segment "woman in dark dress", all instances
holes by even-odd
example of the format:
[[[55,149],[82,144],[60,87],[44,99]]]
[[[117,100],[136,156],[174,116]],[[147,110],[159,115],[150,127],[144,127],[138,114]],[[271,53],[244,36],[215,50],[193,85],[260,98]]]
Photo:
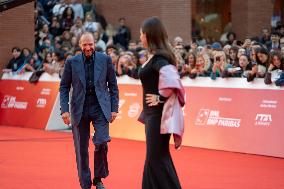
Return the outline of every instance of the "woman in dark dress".
[[[150,55],[148,59],[142,66],[139,72],[139,76],[141,80],[143,89],[143,122],[145,123],[146,141],[146,146],[147,146],[142,185],[142,189],[182,189],[170,154],[169,147],[170,134],[160,134],[160,126],[164,103],[167,99],[159,94],[159,72],[162,67],[170,64],[175,65],[175,57],[170,48],[166,31],[163,25],[159,19],[155,17],[152,17],[145,20],[142,25],[140,32],[140,38],[144,47],[148,49]]]

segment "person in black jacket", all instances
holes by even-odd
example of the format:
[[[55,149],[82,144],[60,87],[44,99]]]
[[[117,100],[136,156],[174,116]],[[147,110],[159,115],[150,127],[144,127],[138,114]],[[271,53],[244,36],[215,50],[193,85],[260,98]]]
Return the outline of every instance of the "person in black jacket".
[[[124,18],[120,18],[119,21],[120,26],[119,27],[117,33],[114,37],[114,44],[118,44],[122,46],[124,49],[128,49],[128,45],[130,40],[131,40],[131,34],[130,30],[125,24],[126,19]]]
[[[24,58],[21,55],[21,49],[18,47],[13,47],[12,50],[12,54],[13,58],[11,59],[6,67],[7,69],[11,69],[14,73],[16,71],[23,66],[24,62]]]

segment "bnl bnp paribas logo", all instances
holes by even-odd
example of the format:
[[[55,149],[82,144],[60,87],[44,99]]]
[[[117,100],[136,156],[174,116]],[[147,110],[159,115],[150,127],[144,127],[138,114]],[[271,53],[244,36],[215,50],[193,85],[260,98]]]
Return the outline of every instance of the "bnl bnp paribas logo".
[[[221,117],[220,115],[220,111],[216,110],[204,109],[200,109],[197,115],[196,122],[195,120],[195,125],[203,125],[214,126],[233,127],[240,127],[241,123],[241,119],[235,118],[229,118]]]
[[[15,96],[5,95],[1,104],[1,108],[4,109],[12,109],[10,108],[19,109],[25,109],[23,110],[27,109],[28,102],[23,102],[17,101]]]

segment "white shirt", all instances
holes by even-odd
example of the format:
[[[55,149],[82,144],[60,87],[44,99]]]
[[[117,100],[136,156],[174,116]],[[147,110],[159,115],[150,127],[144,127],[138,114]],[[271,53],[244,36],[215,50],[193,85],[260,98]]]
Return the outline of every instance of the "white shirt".
[[[62,15],[64,11],[67,6],[66,4],[57,4],[53,7],[52,11],[54,16]]]
[[[87,20],[84,24],[84,26],[85,30],[90,32],[94,32],[98,31],[99,27],[99,23],[95,22],[87,22]]]
[[[79,16],[83,21],[84,17],[84,13],[83,9],[82,4],[78,3],[74,4],[70,4],[70,7],[73,9],[74,13],[74,22]]]
[[[102,48],[103,51],[107,50],[106,49],[106,45],[104,41],[100,39],[98,39],[100,40],[96,42],[96,46]]]

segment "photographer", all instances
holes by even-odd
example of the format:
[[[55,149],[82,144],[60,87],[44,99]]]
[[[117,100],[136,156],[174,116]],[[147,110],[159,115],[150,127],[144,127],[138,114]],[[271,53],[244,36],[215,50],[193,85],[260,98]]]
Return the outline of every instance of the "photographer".
[[[184,45],[177,45],[173,48],[173,52],[175,56],[177,65],[176,66],[180,75],[181,75],[183,71],[183,67],[185,63],[184,57],[185,59],[186,52],[183,46]]]
[[[236,46],[232,46],[229,51],[229,61],[225,69],[222,73],[222,77],[224,78],[229,77],[238,77],[238,75],[240,71],[239,62],[239,58],[242,54],[239,53],[239,50],[240,48]]]
[[[192,79],[196,78],[198,76],[205,77],[210,75],[210,73],[211,65],[210,60],[207,54],[198,54],[196,59],[196,63],[193,69],[190,71],[189,76]]]
[[[251,39],[247,38],[246,40],[245,38],[244,44],[243,42],[242,48],[245,49],[245,54],[248,55],[249,55],[252,49],[252,43]]]
[[[127,75],[131,75],[131,71],[135,69],[136,67],[135,63],[132,60],[131,56],[127,54],[124,54],[119,57],[117,66],[116,71],[116,75],[118,76]]]
[[[192,69],[195,67],[196,63],[196,55],[192,52],[188,52],[185,59],[185,63],[182,68],[180,74],[180,76],[181,78],[189,75]],[[210,61],[210,58],[209,59]]]
[[[216,80],[216,78],[221,76],[222,72],[226,69],[227,65],[227,62],[225,53],[222,51],[216,51],[215,56],[214,54],[214,59],[213,59],[214,61],[211,74],[210,76],[212,80]]]
[[[268,66],[269,58],[269,54],[266,48],[262,47],[256,51],[256,62],[252,62],[253,66],[252,67],[252,71],[249,73],[248,74],[247,80],[248,82],[253,81],[255,77],[262,78],[266,77],[265,76],[266,71]]]

